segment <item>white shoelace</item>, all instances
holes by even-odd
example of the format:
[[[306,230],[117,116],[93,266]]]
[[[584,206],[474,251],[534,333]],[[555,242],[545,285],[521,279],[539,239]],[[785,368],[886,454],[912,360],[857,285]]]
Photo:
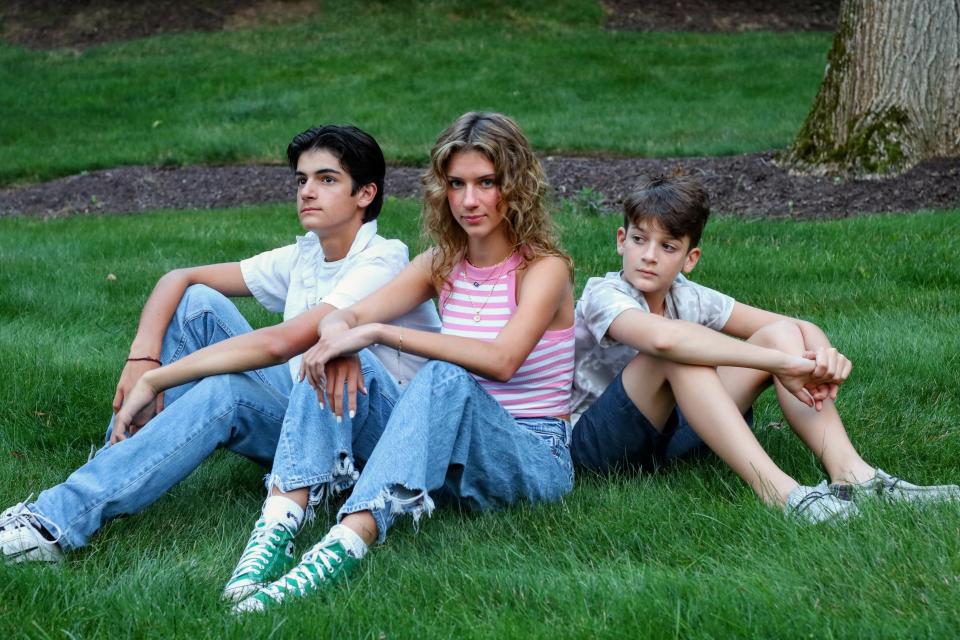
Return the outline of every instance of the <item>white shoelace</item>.
[[[271,556],[270,550],[280,541],[275,531],[276,526],[265,526],[261,528],[256,528],[248,541],[246,550],[239,562],[234,572],[234,578],[241,576],[251,570],[262,570]]]
[[[30,494],[25,501],[17,504],[1,514],[0,515],[0,528],[5,528],[9,527],[16,528],[25,526],[30,527],[40,532],[34,524],[34,522],[38,523],[46,529],[48,533],[57,535],[52,539],[47,541],[55,544],[59,542],[62,536],[59,526],[48,518],[40,514],[35,513],[29,510],[26,505],[32,500],[33,494]],[[41,532],[41,536],[46,539]]]
[[[305,594],[305,586],[316,587],[321,582],[325,580],[328,573],[332,572],[339,558],[337,554],[325,546],[330,541],[322,541],[303,556],[302,562],[285,576],[267,588],[264,592],[274,600],[280,601],[289,589],[287,580],[293,580],[300,595]],[[325,571],[311,572],[303,565],[307,563],[323,564]]]

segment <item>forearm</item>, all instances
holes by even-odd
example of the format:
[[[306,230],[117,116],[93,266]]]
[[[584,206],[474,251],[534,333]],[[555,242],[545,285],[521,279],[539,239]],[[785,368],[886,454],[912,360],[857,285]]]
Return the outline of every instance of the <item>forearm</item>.
[[[130,348],[129,357],[149,357],[159,359],[164,335],[183,295],[190,283],[186,272],[182,270],[173,270],[160,278],[144,305],[140,318],[137,331]]]
[[[654,317],[647,314],[639,315],[622,314],[609,326],[608,335],[619,342],[633,347],[644,353],[678,363],[709,366],[733,366],[757,369],[776,374],[782,374],[791,364],[795,365],[800,354],[790,354],[741,341],[695,323]]]
[[[317,329],[318,337],[322,337],[325,331],[329,334],[354,328],[359,324],[356,315],[350,306],[346,308],[336,309],[327,314],[318,324]]]
[[[147,383],[158,392],[195,380],[214,375],[252,370],[282,363],[294,355],[292,347],[278,335],[277,327],[270,328],[245,334],[211,345],[186,356],[173,363],[148,372],[144,376]]]
[[[489,379],[505,382],[511,378],[527,356],[520,358],[516,351],[494,341],[483,341],[475,339],[417,330],[386,324],[376,324],[376,342],[389,346],[399,351],[424,357],[430,359],[443,360],[458,365],[471,372]]]
[[[653,340],[655,348],[652,354],[662,358],[681,363],[711,366],[730,366],[756,369],[778,375],[786,371],[789,366],[800,354],[788,354],[776,349],[764,347],[741,341],[700,325],[678,321],[672,321],[673,326],[661,338]]]

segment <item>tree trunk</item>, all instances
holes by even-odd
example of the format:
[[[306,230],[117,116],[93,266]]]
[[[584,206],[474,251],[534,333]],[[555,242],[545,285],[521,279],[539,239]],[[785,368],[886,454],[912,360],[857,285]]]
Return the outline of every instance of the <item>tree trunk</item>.
[[[821,87],[807,118],[786,158],[799,170],[861,174],[880,174],[904,171],[924,158],[960,155],[960,0],[844,0],[836,33]]]

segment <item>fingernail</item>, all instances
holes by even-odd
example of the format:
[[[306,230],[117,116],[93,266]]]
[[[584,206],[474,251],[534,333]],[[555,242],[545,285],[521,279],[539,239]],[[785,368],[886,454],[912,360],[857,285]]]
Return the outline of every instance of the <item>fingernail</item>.
[[[342,416],[338,415],[336,417],[336,422],[339,424],[343,423],[342,422]]]
[[[353,410],[349,411],[349,415],[350,419],[353,419],[355,416],[355,412],[356,411]]]
[[[321,411],[325,409],[324,404],[323,402],[320,402],[319,405]]]

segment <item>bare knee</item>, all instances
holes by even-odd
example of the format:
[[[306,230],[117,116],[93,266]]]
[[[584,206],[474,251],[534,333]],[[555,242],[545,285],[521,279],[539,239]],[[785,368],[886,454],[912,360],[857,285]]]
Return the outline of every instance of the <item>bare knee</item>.
[[[797,324],[788,320],[780,320],[762,327],[749,338],[749,342],[757,345],[789,352],[795,352],[804,346],[803,336]]]

